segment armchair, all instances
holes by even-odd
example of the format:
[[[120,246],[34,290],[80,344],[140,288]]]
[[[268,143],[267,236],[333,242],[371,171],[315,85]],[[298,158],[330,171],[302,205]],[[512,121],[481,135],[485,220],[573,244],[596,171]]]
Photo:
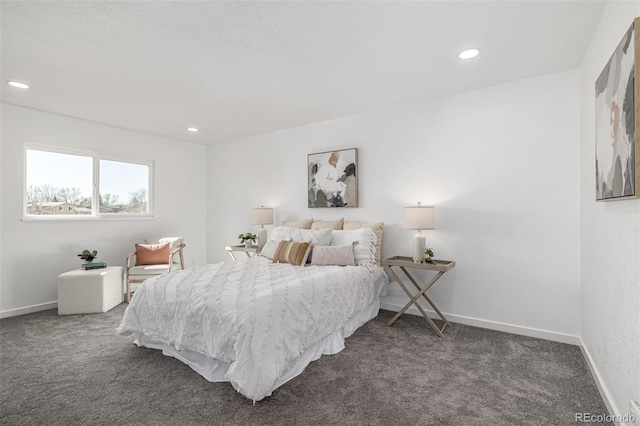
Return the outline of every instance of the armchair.
[[[137,283],[141,283],[154,276],[180,269],[185,269],[183,249],[186,246],[181,237],[161,238],[158,244],[135,244],[136,250],[128,255],[126,259],[125,278],[126,276],[126,292],[125,299],[128,304],[131,299],[131,295],[132,291],[131,284]],[[132,261],[135,256],[135,262],[132,266]]]

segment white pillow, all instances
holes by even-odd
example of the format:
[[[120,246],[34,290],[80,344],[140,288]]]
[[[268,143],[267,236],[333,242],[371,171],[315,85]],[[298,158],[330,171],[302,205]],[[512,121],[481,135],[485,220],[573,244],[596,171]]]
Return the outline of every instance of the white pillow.
[[[260,250],[260,255],[268,258],[269,259],[273,259],[273,256],[274,257],[279,244],[279,241],[270,240],[265,243],[264,247]]]
[[[355,261],[359,264],[366,264],[375,263],[375,244],[377,239],[375,234],[371,228],[359,228],[361,229],[349,230],[334,230],[331,237],[330,246],[342,246],[351,244],[357,241],[358,243],[354,248]]]
[[[298,242],[310,242],[315,246],[319,245],[322,246],[326,246],[330,245],[333,229],[303,229],[280,226],[275,228],[271,233],[270,239],[273,241],[279,241],[288,240]]]
[[[170,243],[170,249],[171,253],[172,253],[179,248],[179,246],[183,244],[184,238],[182,237],[167,237],[159,239],[159,243],[162,244],[166,243]]]
[[[377,265],[381,263],[381,247],[383,234],[384,224],[383,222],[372,223],[356,222],[345,222],[342,229],[346,230],[350,230],[364,228],[371,228],[376,235],[377,239],[375,246],[376,251],[375,256]]]

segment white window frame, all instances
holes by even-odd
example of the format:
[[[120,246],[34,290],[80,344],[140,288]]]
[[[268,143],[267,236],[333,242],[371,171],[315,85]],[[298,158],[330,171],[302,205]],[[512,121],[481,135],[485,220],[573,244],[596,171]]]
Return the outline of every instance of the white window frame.
[[[22,203],[23,217],[23,221],[31,221],[72,220],[101,220],[106,219],[110,220],[119,219],[147,219],[154,218],[154,161],[150,160],[145,160],[122,156],[111,155],[93,151],[83,150],[47,145],[31,143],[25,143],[23,153],[23,198]],[[66,215],[35,215],[27,214],[27,150],[35,150],[61,154],[82,156],[91,158],[93,163],[92,202],[91,215],[86,214]],[[105,160],[148,166],[148,213],[99,213],[100,166],[100,160]]]

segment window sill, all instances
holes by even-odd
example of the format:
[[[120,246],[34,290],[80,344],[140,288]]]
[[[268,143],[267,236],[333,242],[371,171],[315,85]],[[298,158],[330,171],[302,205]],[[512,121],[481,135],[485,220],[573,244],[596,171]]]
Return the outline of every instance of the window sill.
[[[116,220],[114,221],[129,220],[150,220],[155,219],[154,215],[117,215],[109,216],[71,215],[24,215],[21,219],[22,222],[44,222],[75,221],[79,222],[90,221],[109,221]]]

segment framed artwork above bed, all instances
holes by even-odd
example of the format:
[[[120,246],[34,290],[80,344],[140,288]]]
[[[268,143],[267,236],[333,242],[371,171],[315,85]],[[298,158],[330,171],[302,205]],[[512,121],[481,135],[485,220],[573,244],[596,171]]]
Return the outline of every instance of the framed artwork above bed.
[[[640,197],[640,138],[635,130],[640,126],[640,18],[636,18],[620,42],[595,84],[596,150],[596,162],[595,166],[596,178],[596,201],[604,201]]]
[[[308,190],[307,195],[309,208],[328,207],[358,207],[358,181],[357,148],[348,149],[308,154]]]

